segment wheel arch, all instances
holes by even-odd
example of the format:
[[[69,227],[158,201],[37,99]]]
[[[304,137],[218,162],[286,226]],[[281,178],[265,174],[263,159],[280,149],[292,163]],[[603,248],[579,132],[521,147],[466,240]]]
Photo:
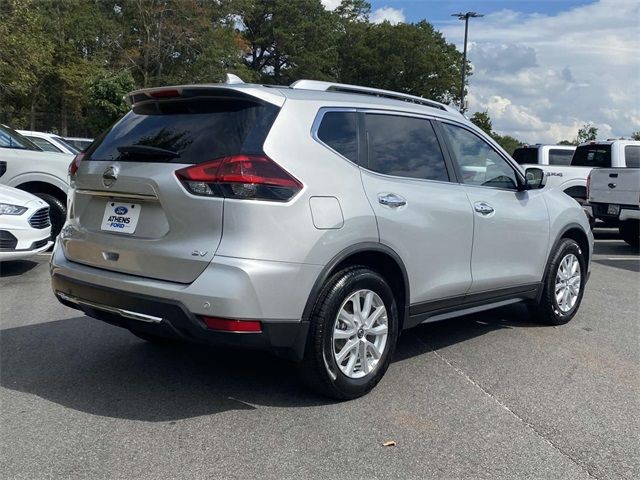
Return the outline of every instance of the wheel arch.
[[[45,193],[51,195],[55,197],[59,200],[66,204],[67,198],[67,194],[62,190],[56,186],[50,183],[39,181],[29,181],[16,186],[15,188],[31,193]]]
[[[398,306],[400,320],[399,331],[401,332],[408,313],[409,297],[409,282],[406,268],[402,260],[394,250],[383,244],[372,242],[363,242],[351,246],[343,250],[331,259],[323,269],[316,280],[307,301],[303,314],[303,320],[308,321],[324,284],[333,274],[351,265],[361,265],[369,267],[384,276],[392,290]]]
[[[585,256],[585,261],[588,266],[590,259],[589,239],[587,234],[579,224],[575,223],[572,223],[567,225],[560,231],[547,255],[547,258],[544,272],[541,283],[541,287],[538,296],[538,302],[540,299],[545,280],[547,277],[550,266],[551,259],[561,241],[568,238],[574,240],[578,245]]]

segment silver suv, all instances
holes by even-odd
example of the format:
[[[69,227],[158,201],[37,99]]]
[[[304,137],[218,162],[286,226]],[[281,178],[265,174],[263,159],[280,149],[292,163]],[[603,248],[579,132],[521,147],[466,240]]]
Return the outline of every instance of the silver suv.
[[[356,398],[373,388],[386,372],[400,332],[416,325],[526,300],[538,320],[557,325],[570,321],[579,307],[588,276],[593,239],[586,216],[578,204],[562,192],[542,190],[543,176],[537,167],[524,171],[490,138],[450,107],[418,97],[357,86],[302,80],[288,87],[235,83],[154,88],[136,91],[127,96],[132,109],[70,165],[71,185],[68,218],[51,259],[52,286],[59,301],[90,316],[126,328],[144,340],[164,342],[176,339],[268,350],[299,362],[304,379],[320,392],[338,399]]]

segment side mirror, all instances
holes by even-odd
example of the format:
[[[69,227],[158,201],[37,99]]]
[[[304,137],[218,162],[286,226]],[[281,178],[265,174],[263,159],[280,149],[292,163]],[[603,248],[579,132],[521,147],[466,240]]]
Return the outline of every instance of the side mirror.
[[[526,168],[525,175],[525,190],[541,189],[545,186],[546,182],[546,177],[544,171],[541,169],[536,167]]]

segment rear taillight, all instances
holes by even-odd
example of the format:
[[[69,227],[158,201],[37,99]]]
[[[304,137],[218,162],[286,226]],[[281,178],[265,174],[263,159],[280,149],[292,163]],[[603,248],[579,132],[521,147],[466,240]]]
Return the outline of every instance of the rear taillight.
[[[590,194],[590,193],[591,171],[587,176],[586,185],[586,197],[588,201]]]
[[[223,197],[237,199],[248,199],[278,201],[287,201],[294,197],[303,187],[302,183],[292,176],[276,163],[265,155],[234,155],[187,167],[176,171],[175,174],[189,192],[195,195]]]
[[[262,331],[260,322],[253,320],[237,320],[203,316],[202,319],[205,325],[208,329],[227,332],[240,333],[259,333]]]
[[[68,173],[70,177],[74,177],[85,155],[85,153],[83,152],[79,152],[74,158],[70,164],[68,168]]]

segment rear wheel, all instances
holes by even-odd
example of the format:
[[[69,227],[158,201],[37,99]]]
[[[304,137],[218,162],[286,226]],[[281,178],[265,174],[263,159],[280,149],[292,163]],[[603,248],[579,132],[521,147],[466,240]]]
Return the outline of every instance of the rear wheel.
[[[586,263],[584,255],[578,244],[574,240],[565,238],[560,243],[553,255],[550,262],[547,274],[544,280],[543,292],[539,303],[530,304],[530,311],[536,319],[548,324],[559,325],[569,322],[578,311],[584,291],[586,278]]]
[[[309,333],[304,359],[301,365],[303,380],[321,394],[340,400],[352,399],[366,394],[381,380],[389,365],[395,346],[398,334],[398,316],[396,304],[392,291],[385,279],[378,273],[362,266],[346,268],[332,277],[325,284],[311,315]]]
[[[619,231],[621,236],[625,242],[634,247],[637,248],[640,246],[640,221],[636,220],[627,220],[620,223],[619,227]]]
[[[32,193],[46,202],[49,206],[49,213],[51,224],[51,238],[56,238],[60,232],[66,220],[67,211],[65,203],[56,197],[47,193],[42,193],[37,192]]]

